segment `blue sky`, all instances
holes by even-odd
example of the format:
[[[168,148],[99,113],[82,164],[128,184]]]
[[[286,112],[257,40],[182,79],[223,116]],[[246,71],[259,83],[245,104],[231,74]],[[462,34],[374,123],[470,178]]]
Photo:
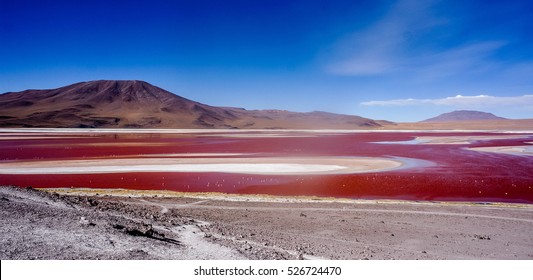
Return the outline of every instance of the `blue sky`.
[[[273,1],[209,1],[205,0],[177,1],[21,1],[0,0],[0,92],[17,91],[32,88],[54,88],[82,81],[102,79],[133,79],[144,80],[187,98],[211,105],[243,107],[249,109],[282,109],[304,112],[318,110],[396,121],[416,121],[454,110],[467,109],[486,111],[508,118],[533,118],[533,1],[435,1],[431,0],[369,1]]]

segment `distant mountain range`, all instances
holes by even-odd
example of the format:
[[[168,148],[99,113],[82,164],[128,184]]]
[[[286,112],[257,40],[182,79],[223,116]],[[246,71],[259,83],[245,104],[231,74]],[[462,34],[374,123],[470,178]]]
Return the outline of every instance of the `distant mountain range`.
[[[11,92],[0,95],[0,127],[61,127],[120,128],[247,128],[312,129],[346,129],[377,128],[395,123],[384,121],[378,121],[358,116],[336,114],[324,112],[299,113],[281,110],[247,110],[239,108],[211,106],[187,99],[143,81],[134,81],[100,80],[98,81],[82,82],[55,89],[41,90],[27,90],[19,92]]]
[[[476,129],[503,128],[514,127],[522,129],[528,128],[533,124],[533,120],[509,120],[484,112],[463,110],[447,113],[416,123],[397,123],[381,120],[375,120],[358,116],[338,114],[318,111],[303,113],[280,110],[248,110],[241,108],[211,106],[187,99],[143,81],[129,80],[101,80],[78,83],[55,89],[39,90],[29,90],[0,94],[0,127],[46,127],[69,128],[224,128],[247,129],[427,129],[471,128]]]
[[[422,121],[423,122],[456,122],[477,121],[500,120],[506,120],[505,118],[499,117],[494,115],[490,113],[477,111],[464,110],[452,111],[454,112],[445,113],[435,117]]]

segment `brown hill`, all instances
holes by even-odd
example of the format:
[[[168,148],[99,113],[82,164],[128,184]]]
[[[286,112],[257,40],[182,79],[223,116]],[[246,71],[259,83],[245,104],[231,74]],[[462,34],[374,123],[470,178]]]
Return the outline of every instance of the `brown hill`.
[[[55,89],[43,90],[27,90],[20,92],[11,92],[0,95],[0,127],[80,127],[125,128],[129,127],[148,128],[254,128],[349,129],[381,127],[380,122],[356,116],[335,114],[323,112],[300,113],[280,110],[247,110],[238,108],[210,106],[187,99],[142,81],[129,81],[101,80],[100,81],[82,82]]]
[[[460,110],[442,114],[433,118],[428,119],[421,122],[445,122],[468,121],[474,121],[495,120],[505,120],[505,118],[499,117],[494,115],[490,113],[477,111],[463,110]]]

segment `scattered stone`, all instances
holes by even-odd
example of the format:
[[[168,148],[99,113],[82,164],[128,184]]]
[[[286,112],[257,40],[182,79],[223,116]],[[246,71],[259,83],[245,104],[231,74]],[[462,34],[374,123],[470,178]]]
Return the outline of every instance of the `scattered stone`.
[[[125,228],[123,225],[118,224],[115,224],[111,226],[116,229],[121,230]]]
[[[491,240],[490,236],[486,235],[481,235],[475,234],[474,237],[475,239],[484,240]]]
[[[91,223],[83,216],[81,217],[80,218],[79,223],[84,226],[88,225]]]
[[[141,249],[133,249],[135,250],[131,250],[130,253],[131,256],[140,257],[145,257],[149,255],[147,252]]]
[[[152,225],[150,224],[143,224],[145,223],[138,225],[126,229],[126,233],[127,233],[134,236],[142,236],[151,237],[154,235],[154,231]]]
[[[87,198],[87,201],[88,205],[93,206],[93,207],[98,205],[98,201],[91,198]]]

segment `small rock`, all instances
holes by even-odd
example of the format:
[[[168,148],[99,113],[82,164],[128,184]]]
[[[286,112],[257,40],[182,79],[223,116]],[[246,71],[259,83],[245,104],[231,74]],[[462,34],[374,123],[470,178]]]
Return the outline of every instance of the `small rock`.
[[[480,235],[476,234],[475,233],[474,238],[481,240],[491,240],[490,236],[486,235]]]
[[[111,226],[116,229],[121,230],[125,228],[125,226],[119,224],[115,224]]]
[[[96,206],[98,205],[98,201],[91,198],[89,198],[88,197],[87,202],[90,206]]]
[[[82,225],[89,225],[90,222],[83,216],[81,217],[80,218],[79,223]]]
[[[142,257],[144,256],[148,256],[149,254],[145,251],[141,249],[133,249],[135,250],[130,250],[129,254],[132,256]]]

